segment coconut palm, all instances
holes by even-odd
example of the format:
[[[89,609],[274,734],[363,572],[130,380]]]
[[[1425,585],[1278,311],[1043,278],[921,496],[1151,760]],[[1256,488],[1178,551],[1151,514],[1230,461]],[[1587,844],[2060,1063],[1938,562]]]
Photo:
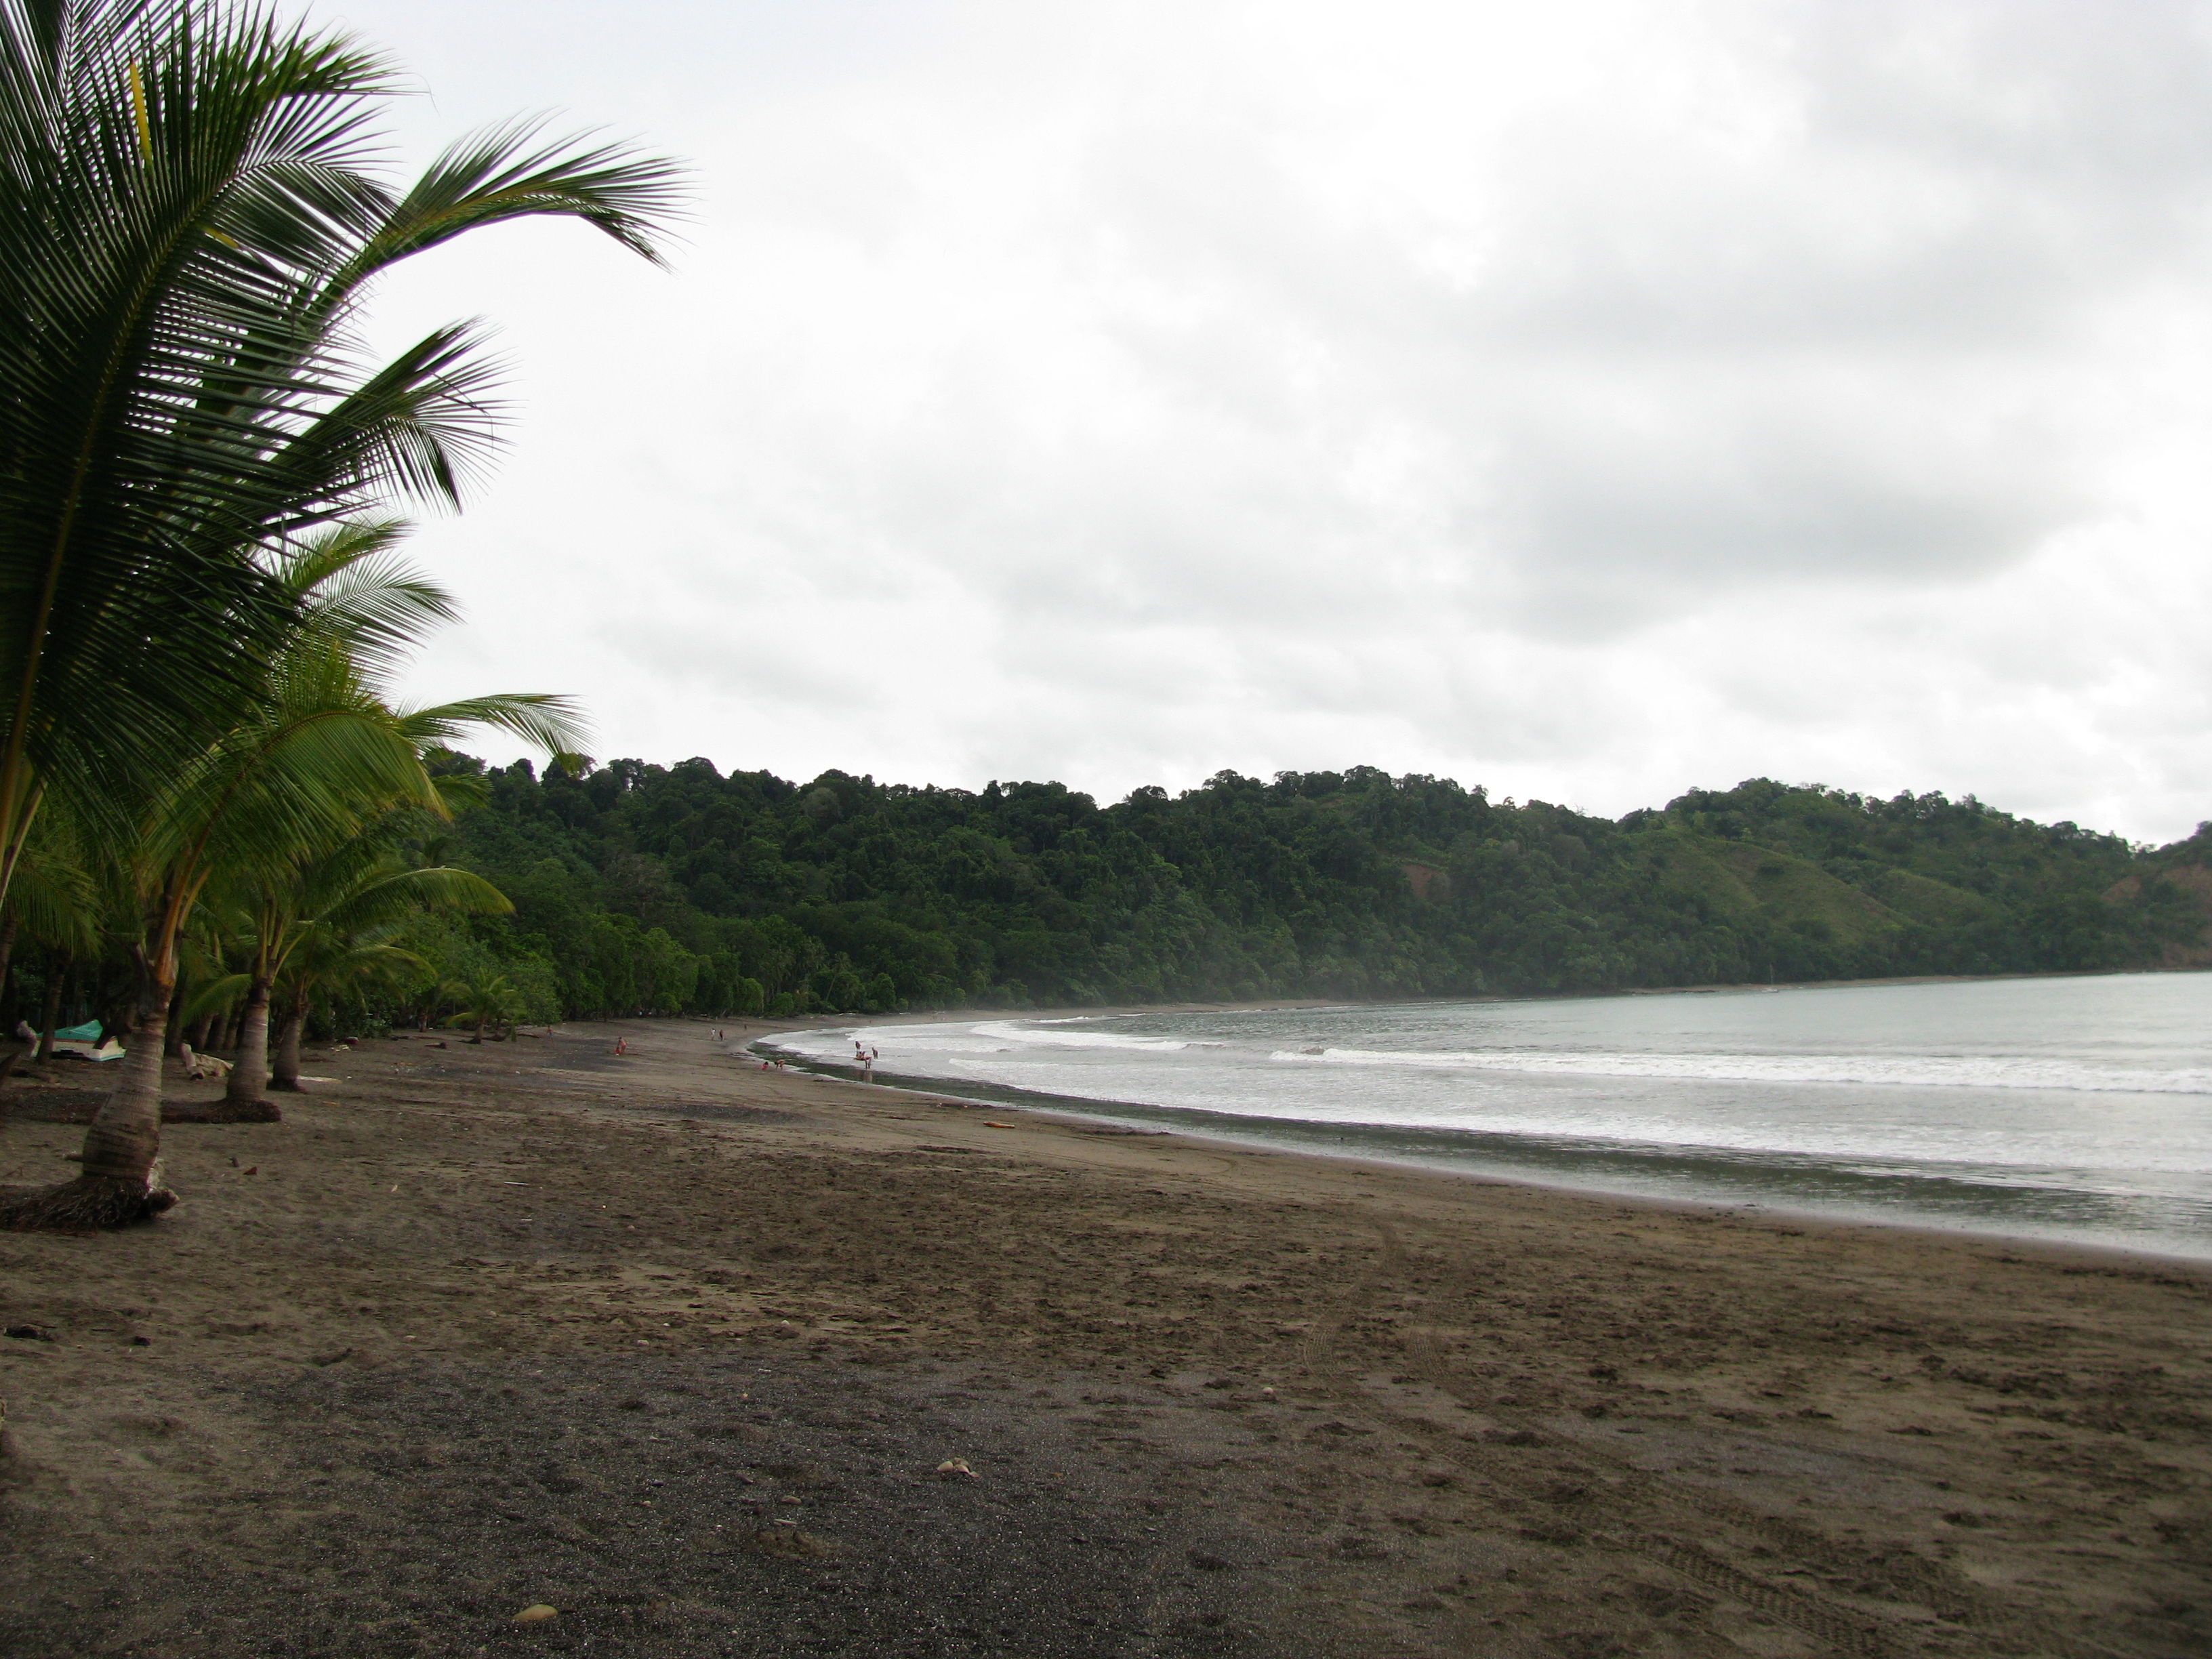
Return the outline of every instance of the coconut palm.
[[[507,914],[513,906],[494,886],[472,872],[443,866],[422,866],[408,863],[392,844],[398,821],[396,817],[301,870],[298,906],[278,950],[275,1005],[279,1011],[270,1089],[297,1091],[300,1037],[312,1005],[345,986],[362,983],[398,985],[420,980],[430,971],[422,957],[399,943],[428,912],[487,915]]]
[[[166,1208],[174,1200],[153,1179],[159,1144],[159,1086],[165,1034],[185,924],[210,886],[266,895],[287,891],[289,866],[348,845],[380,816],[407,807],[442,817],[448,808],[420,759],[425,732],[445,734],[471,720],[494,720],[546,739],[559,751],[573,748],[574,726],[560,698],[486,698],[403,714],[390,708],[357,672],[343,632],[311,628],[314,607],[301,605],[295,641],[270,665],[248,718],[156,790],[125,865],[142,926],[133,943],[140,987],[116,1088],[88,1127],[78,1181],[13,1205],[5,1224],[106,1224]],[[242,1057],[265,1053],[271,932],[261,936],[251,978]],[[283,903],[271,898],[263,915],[282,916]],[[476,878],[445,872],[464,886]]]
[[[440,328],[378,366],[360,349],[351,326],[368,284],[396,264],[478,227],[537,214],[579,217],[649,259],[676,183],[671,166],[593,141],[544,142],[538,127],[514,124],[457,143],[406,190],[392,190],[377,169],[376,103],[403,88],[391,65],[343,35],[284,22],[264,6],[209,0],[0,0],[0,896],[46,794],[66,794],[86,819],[126,836],[143,821],[142,788],[240,726],[263,662],[292,626],[287,586],[255,553],[397,491],[452,500],[489,441],[489,370],[470,325]]]
[[[362,690],[341,651],[313,648],[284,655],[248,720],[178,768],[154,793],[135,840],[118,860],[136,904],[139,927],[131,944],[140,986],[115,1088],[88,1129],[79,1180],[14,1205],[7,1224],[110,1224],[169,1206],[153,1178],[159,1146],[160,1080],[169,1006],[178,977],[184,928],[210,884],[228,873],[281,864],[302,848],[336,845],[374,812],[401,801],[437,812],[444,809],[411,741],[392,711]]]
[[[299,1092],[301,1082],[301,1060],[307,1017],[315,1006],[336,1002],[342,989],[357,994],[373,989],[404,988],[428,973],[428,965],[420,956],[399,945],[386,942],[366,944],[349,948],[334,941],[323,949],[319,934],[315,945],[295,958],[299,988],[289,1000],[271,1054],[270,1091]]]
[[[139,908],[133,945],[142,985],[119,1087],[88,1132],[81,1181],[10,1208],[0,1224],[113,1223],[166,1206],[154,1181],[161,1039],[185,923],[217,875],[330,844],[370,811],[407,799],[437,809],[416,752],[426,738],[485,719],[561,742],[563,712],[544,699],[488,700],[399,717],[367,684],[376,627],[348,643],[319,623],[288,568],[295,538],[396,490],[451,501],[489,441],[489,374],[469,326],[439,329],[380,366],[368,368],[350,327],[369,283],[392,265],[474,228],[532,215],[577,216],[650,258],[652,228],[672,205],[673,168],[605,144],[542,142],[536,126],[513,125],[456,144],[404,192],[390,190],[373,167],[374,100],[399,89],[390,66],[342,37],[279,22],[271,11],[211,0],[0,0],[0,898],[49,795],[105,837]]]
[[[88,861],[84,843],[67,811],[49,811],[34,822],[17,863],[15,882],[0,922],[0,986],[5,986],[15,946],[21,942],[38,949],[46,959],[49,990],[58,1003],[63,962],[89,957],[100,949],[101,894],[96,872]],[[39,1048],[47,1048],[52,1021],[42,1012]],[[0,1081],[12,1067],[13,1060],[0,1066]]]
[[[482,1043],[488,1025],[512,1025],[526,1011],[523,993],[506,975],[494,972],[474,978],[449,980],[439,988],[441,997],[459,1002],[462,1008],[443,1022],[450,1027],[472,1026],[471,1043]]]
[[[229,1079],[228,1097],[240,1105],[258,1100],[264,1087],[296,1089],[298,1035],[314,994],[326,985],[416,964],[390,941],[427,909],[484,915],[511,913],[512,903],[481,876],[457,867],[413,867],[401,861],[375,825],[321,855],[293,865],[282,884],[261,884],[249,937],[253,970],[241,978],[247,1000],[245,1031]],[[286,1076],[270,1076],[269,1034],[273,999],[281,981],[284,994],[276,1020],[278,1048],[292,1056]]]
[[[289,652],[331,650],[344,658],[362,690],[380,699],[389,673],[428,629],[458,614],[442,588],[396,557],[392,550],[406,526],[396,520],[339,526],[283,552],[274,567],[298,619]],[[383,842],[349,823],[343,842],[328,847],[301,843],[288,858],[262,857],[246,863],[233,878],[231,896],[244,915],[247,963],[240,1041],[228,1084],[228,1098],[241,1105],[257,1102],[269,1079],[270,998],[301,924],[357,896],[354,887],[374,873]],[[420,750],[471,726],[489,724],[523,736],[557,756],[578,748],[582,731],[564,699],[541,695],[501,694],[394,714],[395,728]],[[462,871],[406,872],[403,881],[386,872],[380,888],[395,902],[429,901],[480,911],[510,908],[496,890]],[[457,779],[432,781],[442,814],[467,783]],[[374,818],[380,803],[363,802],[364,817]]]
[[[195,1051],[222,1046],[192,1036],[203,1025],[226,1026],[245,987],[246,975],[234,970],[234,959],[240,951],[244,919],[234,908],[203,902],[196,910],[179,942],[178,979],[172,998],[171,1029],[177,1041],[164,1046],[173,1054],[178,1042],[189,1042]]]
[[[392,559],[390,550],[404,528],[396,520],[342,525],[312,535],[266,562],[294,622],[269,680],[280,696],[294,660],[319,655],[346,666],[342,692],[380,702],[366,665],[383,666],[398,645],[455,613],[445,592]],[[228,860],[228,878],[216,888],[216,907],[228,912],[244,973],[221,985],[228,1000],[243,995],[240,1042],[228,1081],[228,1098],[240,1105],[258,1102],[267,1079],[269,1004],[283,933],[297,902],[302,867],[328,848],[304,840],[281,852],[264,845],[246,859]],[[364,798],[353,801],[353,811],[328,825],[331,833],[342,838],[354,835],[361,820],[375,816],[385,803]],[[421,781],[403,766],[410,789]]]

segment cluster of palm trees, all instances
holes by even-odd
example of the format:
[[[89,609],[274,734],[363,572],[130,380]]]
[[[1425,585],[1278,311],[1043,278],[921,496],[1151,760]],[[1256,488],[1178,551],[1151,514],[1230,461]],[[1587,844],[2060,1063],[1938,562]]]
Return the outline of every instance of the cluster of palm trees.
[[[156,1170],[164,1038],[199,1004],[244,1010],[234,1091],[252,1097],[265,1085],[272,1019],[280,1066],[314,996],[338,982],[404,966],[397,933],[426,905],[497,910],[506,902],[475,876],[405,856],[422,823],[451,814],[458,784],[432,776],[424,756],[470,726],[494,725],[559,754],[579,746],[579,720],[561,698],[514,694],[417,709],[396,702],[392,673],[426,628],[451,617],[447,596],[397,558],[390,503],[403,495],[453,503],[492,442],[491,373],[473,325],[442,327],[382,362],[364,349],[354,324],[377,275],[467,231],[529,215],[578,217],[648,258],[677,185],[672,166],[591,141],[546,143],[533,125],[507,126],[453,146],[404,190],[385,180],[373,115],[400,88],[392,67],[349,40],[224,0],[0,0],[0,939],[128,960],[137,989],[115,1091],[88,1129],[79,1180],[0,1205],[0,1225],[117,1224],[167,1206]]]

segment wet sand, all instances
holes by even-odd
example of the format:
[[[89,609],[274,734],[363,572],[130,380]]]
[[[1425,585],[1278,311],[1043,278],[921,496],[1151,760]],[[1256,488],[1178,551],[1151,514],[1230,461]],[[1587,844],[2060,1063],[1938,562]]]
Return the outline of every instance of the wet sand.
[[[759,1069],[732,1051],[759,1029],[675,1020],[592,1028],[479,1048],[404,1038],[309,1065],[327,1079],[275,1125],[176,1124],[165,1135],[180,1206],[151,1227],[98,1238],[0,1235],[0,1315],[44,1334],[0,1339],[0,1650],[13,1655],[1402,1655],[2202,1654],[2212,1641],[2212,1278],[2197,1268],[1994,1241],[1693,1211],[1190,1141]],[[0,1138],[0,1183],[59,1179],[80,1133],[24,1097]]]

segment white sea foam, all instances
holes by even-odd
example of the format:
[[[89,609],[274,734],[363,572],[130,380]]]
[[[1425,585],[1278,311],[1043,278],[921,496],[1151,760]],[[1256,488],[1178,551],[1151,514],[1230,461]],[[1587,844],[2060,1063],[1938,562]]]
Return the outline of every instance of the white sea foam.
[[[878,1073],[1092,1101],[1105,1113],[1206,1114],[1200,1130],[1241,1119],[1238,1133],[1374,1156],[1407,1156],[1616,1190],[1844,1206],[1850,1212],[2118,1241],[2212,1256],[2212,975],[2162,975],[1812,990],[1784,996],[1610,998],[1039,1019],[1001,1018],[793,1032],[774,1041],[806,1058],[848,1062],[856,1036],[882,1052]]]
[[[1129,1037],[1109,1032],[1069,1030],[1066,1022],[1019,1022],[987,1021],[974,1025],[943,1024],[825,1029],[783,1034],[773,1041],[792,1053],[832,1060],[849,1054],[856,1038],[908,1058],[1063,1050],[1170,1053],[1193,1047],[1218,1047],[1216,1043]]]
[[[2136,1068],[2047,1057],[1954,1055],[1807,1054],[1773,1055],[1663,1052],[1519,1050],[1401,1051],[1326,1048],[1319,1052],[1275,1050],[1269,1059],[1285,1064],[1515,1073],[1540,1075],[1632,1078],[1687,1081],[1859,1085],[1896,1087],[2024,1089],[2212,1096],[2212,1067]]]
[[[987,1036],[998,1042],[1041,1048],[1155,1052],[1179,1052],[1194,1045],[1183,1040],[1133,1037],[1105,1031],[1070,1030],[1060,1022],[1029,1022],[998,1021],[981,1024],[971,1028],[977,1036]]]

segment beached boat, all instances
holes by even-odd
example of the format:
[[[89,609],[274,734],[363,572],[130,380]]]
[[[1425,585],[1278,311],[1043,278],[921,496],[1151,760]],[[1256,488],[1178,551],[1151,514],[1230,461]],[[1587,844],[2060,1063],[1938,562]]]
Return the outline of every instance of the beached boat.
[[[52,1035],[52,1053],[58,1056],[65,1054],[96,1061],[121,1060],[125,1050],[112,1037],[104,1036],[102,1025],[96,1020],[75,1027],[57,1029]]]

